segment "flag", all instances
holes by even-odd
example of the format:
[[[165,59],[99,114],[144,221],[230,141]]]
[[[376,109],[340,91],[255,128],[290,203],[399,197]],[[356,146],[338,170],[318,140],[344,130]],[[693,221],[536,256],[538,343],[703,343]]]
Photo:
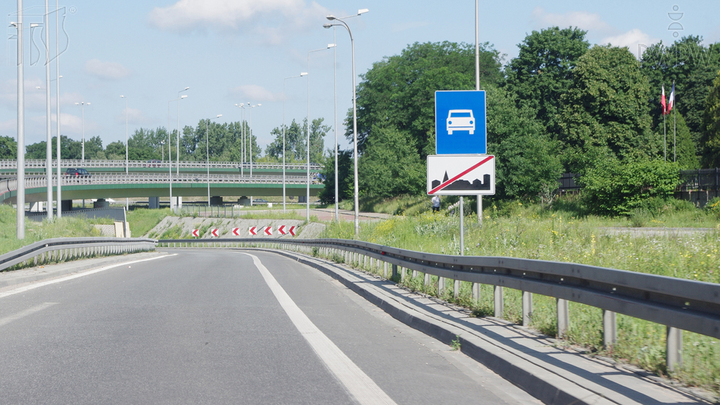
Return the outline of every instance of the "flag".
[[[669,115],[669,112],[673,109],[674,105],[675,97],[675,84],[673,81],[673,84],[671,92],[668,101],[667,112]]]
[[[665,115],[667,114],[666,107],[666,102],[665,98],[664,85],[662,87],[662,93],[660,101],[662,106],[662,111],[663,115]]]

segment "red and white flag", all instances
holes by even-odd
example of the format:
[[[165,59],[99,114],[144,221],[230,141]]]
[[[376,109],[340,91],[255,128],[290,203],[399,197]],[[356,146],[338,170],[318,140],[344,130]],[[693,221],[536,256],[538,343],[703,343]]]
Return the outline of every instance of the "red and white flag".
[[[666,98],[665,100],[664,84],[662,87],[662,93],[660,103],[661,101],[663,115],[666,115],[667,113]]]
[[[668,115],[671,110],[672,110],[674,106],[675,96],[675,83],[673,82],[672,90],[671,91],[668,102],[667,111]]]

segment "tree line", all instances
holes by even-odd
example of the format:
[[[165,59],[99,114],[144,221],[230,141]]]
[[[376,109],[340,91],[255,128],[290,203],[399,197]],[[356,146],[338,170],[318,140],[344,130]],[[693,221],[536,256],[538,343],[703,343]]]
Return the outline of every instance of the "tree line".
[[[599,179],[612,173],[596,171],[615,166],[658,167],[640,163],[665,159],[663,112],[660,101],[662,85],[668,97],[673,81],[675,85],[675,107],[665,118],[667,122],[667,159],[673,170],[659,169],[661,173],[676,173],[680,170],[720,166],[720,44],[704,45],[701,37],[688,36],[668,46],[661,42],[647,48],[639,60],[628,49],[606,45],[591,46],[585,38],[587,32],[576,28],[550,27],[527,35],[519,45],[519,54],[503,67],[503,56],[487,42],[480,49],[480,87],[487,92],[487,153],[496,155],[496,197],[538,199],[553,193],[563,172]],[[424,195],[426,186],[426,156],[435,153],[434,94],[436,90],[475,90],[475,61],[474,44],[441,42],[411,44],[400,53],[377,62],[364,74],[357,90],[360,193],[364,196],[390,197],[402,194]],[[339,163],[341,199],[352,197],[352,153],[344,152]],[[334,181],[327,181],[322,200],[332,202],[334,198]],[[352,139],[352,110],[345,119],[347,139]],[[326,165],[325,178],[333,179],[334,167]],[[673,139],[675,123],[678,131]]]
[[[244,161],[249,162],[252,154],[252,162],[282,162],[282,126],[274,128],[270,134],[275,138],[267,147],[264,152],[257,142],[257,136],[250,131],[247,122],[217,123],[210,120],[201,120],[196,127],[184,126],[180,138],[180,159],[184,161],[205,161],[209,155],[210,161],[227,161],[240,162],[244,153]],[[128,139],[127,152],[129,160],[166,160],[171,152],[174,160],[177,155],[177,130],[169,132],[163,126],[155,129],[138,128]],[[287,152],[286,161],[290,163],[298,163],[307,161],[307,118],[300,122],[293,121],[285,128],[286,148]],[[84,159],[115,160],[125,160],[126,154],[125,142],[121,141],[112,142],[103,147],[102,139],[97,135],[85,140],[84,150]],[[310,162],[323,162],[324,137],[331,128],[324,124],[324,118],[312,119],[310,127]],[[82,141],[72,139],[62,134],[61,139],[61,158],[66,159],[82,159]],[[0,136],[0,159],[15,159],[17,155],[17,143],[15,139],[7,136]],[[25,159],[46,159],[46,140],[26,146]],[[57,158],[56,147],[56,136],[51,141],[53,158]]]

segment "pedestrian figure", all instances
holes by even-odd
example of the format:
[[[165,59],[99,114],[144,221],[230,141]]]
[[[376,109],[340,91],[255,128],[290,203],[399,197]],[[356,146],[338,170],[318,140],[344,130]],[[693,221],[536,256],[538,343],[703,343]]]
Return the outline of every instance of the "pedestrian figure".
[[[432,205],[432,211],[435,212],[439,212],[440,206],[440,197],[437,195],[436,195],[431,199]]]

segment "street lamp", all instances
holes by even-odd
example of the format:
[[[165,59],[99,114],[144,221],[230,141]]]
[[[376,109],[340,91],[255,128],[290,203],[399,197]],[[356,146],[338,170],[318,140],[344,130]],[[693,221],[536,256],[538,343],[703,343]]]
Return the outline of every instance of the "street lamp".
[[[17,239],[22,240],[25,236],[25,152],[24,129],[24,63],[23,58],[24,54],[23,49],[23,4],[22,0],[17,0],[17,13],[18,21],[10,24],[17,29],[17,170],[17,187],[16,234]]]
[[[235,104],[235,106],[241,109],[241,147],[241,161],[240,168],[241,176],[244,176],[244,170],[245,148],[245,136],[244,113],[244,102],[239,104]]]
[[[335,139],[335,146],[334,150],[335,162],[335,174],[334,178],[335,194],[335,220],[339,222],[339,196],[338,151],[338,131],[337,108],[337,85],[336,62],[337,46],[334,49],[334,65],[333,63],[334,71],[334,117]],[[360,9],[357,14],[341,18],[343,20],[361,15],[369,11],[368,9]],[[333,26],[333,42],[337,45],[335,25]]]
[[[210,119],[209,118],[206,122],[206,155],[207,177],[207,181],[208,203],[208,207],[210,207],[210,185],[209,162],[209,123]],[[218,118],[222,117],[222,114],[219,114],[215,117]]]
[[[354,152],[354,197],[355,231],[356,238],[359,234],[359,200],[358,169],[358,159],[357,136],[357,117],[356,94],[355,56],[354,45],[354,39],[351,31],[346,22],[332,15],[328,15],[326,18],[331,21],[338,21],[342,26],[346,28],[350,36],[352,52],[352,73],[353,103],[353,130]],[[325,23],[323,28],[329,28],[333,26],[338,26],[338,24]],[[367,9],[362,9],[358,11],[358,15],[359,15],[368,11]]]
[[[176,173],[179,177],[179,158],[180,152],[179,141],[180,137],[179,124],[179,100],[186,98],[187,98],[187,95],[180,96],[180,93],[188,90],[189,88],[190,87],[185,87],[184,89],[179,91],[178,93],[179,99],[178,97],[177,112],[177,145],[176,153],[177,155],[177,169]]]
[[[161,147],[161,162],[164,162],[164,147],[165,141],[163,140],[160,141]]]
[[[84,145],[85,141],[84,126],[84,106],[86,105],[90,105],[91,103],[82,101],[84,102],[76,102],[75,105],[79,105],[81,106],[82,114],[82,142],[81,159],[83,166],[85,163],[85,155],[84,153],[85,149]]]
[[[128,98],[123,95],[119,96],[124,99],[125,99],[125,121],[126,149],[126,177],[129,173],[129,169],[128,171],[129,164],[128,151],[128,118],[127,99]],[[129,200],[130,199],[126,198],[126,210],[130,209],[129,208]]]
[[[169,129],[170,121],[170,117],[169,116],[168,129],[168,144],[169,176],[169,193],[170,201],[169,203],[171,211],[173,210],[173,205],[172,182],[172,170],[171,141],[171,133]],[[169,107],[171,102],[176,101],[178,104],[178,160],[178,168],[179,166],[179,101],[182,99],[187,97],[187,95],[180,96],[180,92],[187,90],[190,87],[186,87],[186,88],[178,92],[178,98],[174,100],[169,100]],[[168,111],[168,117],[170,114],[168,109]],[[179,169],[178,174],[179,176]]]
[[[308,75],[307,84],[307,123],[306,121],[307,129],[307,181],[306,204],[306,219],[309,223],[310,219],[310,207],[309,203],[310,197],[310,120],[309,87],[309,77]],[[333,43],[334,44],[328,44],[326,48],[324,48],[308,51],[307,63],[308,72],[309,74],[309,68],[310,54],[313,53],[333,48],[337,45]]]
[[[287,79],[298,78],[309,75],[307,72],[303,72],[297,76],[286,77],[283,82],[283,148],[282,152],[283,158],[283,212],[286,212],[286,139],[285,116],[285,84]]]
[[[248,101],[249,122],[248,134],[249,146],[249,153],[250,173],[250,177],[252,177],[253,162],[252,161],[253,153],[253,149],[252,126],[252,117],[251,112],[252,108],[260,107],[262,104],[258,103],[257,105],[251,105]]]

